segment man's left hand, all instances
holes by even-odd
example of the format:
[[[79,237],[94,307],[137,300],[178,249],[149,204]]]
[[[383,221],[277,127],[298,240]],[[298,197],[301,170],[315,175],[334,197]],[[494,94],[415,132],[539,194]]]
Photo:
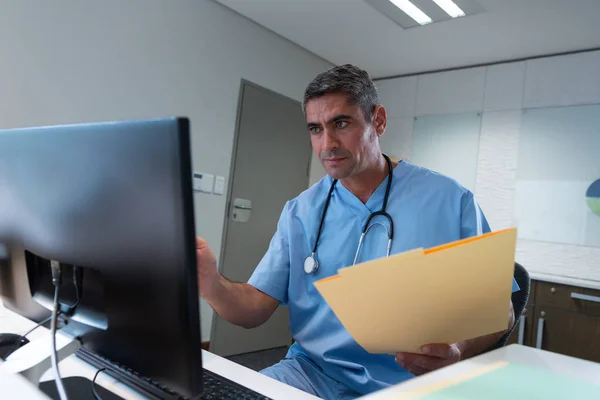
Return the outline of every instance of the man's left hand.
[[[425,354],[405,353],[396,353],[396,362],[414,375],[420,375],[449,365],[457,362],[461,360],[461,352],[459,344],[430,344],[422,347],[421,351]]]
[[[499,332],[467,340],[452,344],[431,344],[425,345],[420,349],[424,354],[406,353],[396,353],[396,362],[401,366],[415,375],[420,375],[452,364],[457,362],[474,356],[483,352],[494,344],[503,336],[506,331]],[[509,308],[508,329],[512,328],[515,323],[515,316],[512,301],[509,301]]]

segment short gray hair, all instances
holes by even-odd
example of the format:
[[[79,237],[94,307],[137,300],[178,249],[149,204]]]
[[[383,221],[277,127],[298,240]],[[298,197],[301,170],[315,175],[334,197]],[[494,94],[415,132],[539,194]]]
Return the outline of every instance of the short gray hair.
[[[302,109],[305,114],[306,110],[306,104],[312,99],[320,97],[327,94],[336,93],[346,94],[349,104],[358,105],[362,110],[366,120],[370,119],[375,108],[379,103],[378,91],[374,83],[367,72],[353,65],[346,64],[333,67],[319,74],[310,82],[305,91],[302,105]]]

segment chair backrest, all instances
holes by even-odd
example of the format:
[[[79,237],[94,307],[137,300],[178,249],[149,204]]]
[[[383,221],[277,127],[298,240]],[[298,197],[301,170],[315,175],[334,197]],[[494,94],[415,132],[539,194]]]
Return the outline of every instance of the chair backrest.
[[[504,334],[500,340],[489,349],[486,351],[490,351],[502,347],[507,343],[508,339],[518,325],[521,316],[529,299],[531,282],[530,277],[526,269],[519,263],[515,262],[514,277],[519,287],[518,291],[512,293],[511,300],[512,300],[515,319],[515,322],[512,328]]]
[[[513,293],[511,297],[515,314],[515,318],[518,319],[523,312],[529,299],[531,282],[530,277],[526,269],[519,263],[515,263],[515,267],[514,278],[521,289]]]

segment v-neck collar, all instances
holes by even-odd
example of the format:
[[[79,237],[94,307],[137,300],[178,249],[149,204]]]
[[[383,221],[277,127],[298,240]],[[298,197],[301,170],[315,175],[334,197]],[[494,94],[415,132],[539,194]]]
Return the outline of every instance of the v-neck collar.
[[[391,178],[388,174],[385,178],[370,196],[366,203],[362,203],[362,201],[339,181],[336,185],[335,191],[337,191],[342,199],[359,218],[365,218],[372,213],[381,210],[382,207],[388,180]],[[392,174],[394,181],[397,177],[397,171],[401,169],[403,162],[402,160],[396,167],[392,169]]]

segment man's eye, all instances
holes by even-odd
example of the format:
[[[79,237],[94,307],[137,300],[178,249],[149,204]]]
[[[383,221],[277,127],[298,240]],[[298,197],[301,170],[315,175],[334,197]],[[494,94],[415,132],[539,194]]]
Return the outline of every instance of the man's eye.
[[[320,131],[318,127],[312,127],[310,128],[309,129],[309,130],[311,134],[316,134],[320,132],[318,131]]]
[[[348,122],[346,121],[337,121],[336,123],[336,127],[340,129],[341,129],[345,128],[348,124]]]

